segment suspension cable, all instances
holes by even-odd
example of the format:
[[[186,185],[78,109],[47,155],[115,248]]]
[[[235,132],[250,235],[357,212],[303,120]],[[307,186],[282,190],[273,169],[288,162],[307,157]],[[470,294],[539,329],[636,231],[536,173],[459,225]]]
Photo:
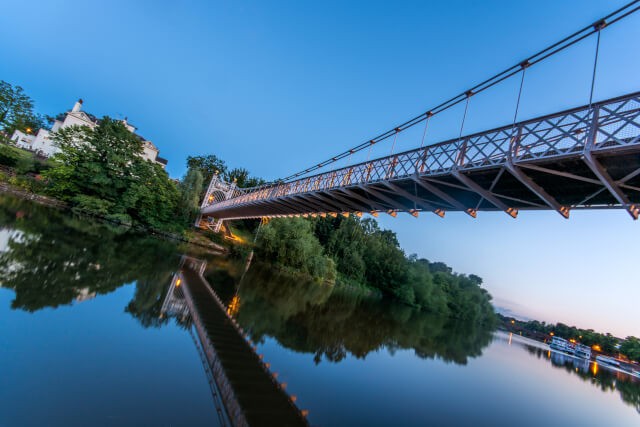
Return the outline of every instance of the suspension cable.
[[[459,136],[458,140],[459,139],[461,138],[463,131],[464,124],[465,122],[468,109],[469,101],[473,93],[470,91],[467,96],[464,113],[462,121]]]
[[[518,94],[517,102],[514,115],[513,125],[515,128],[515,124],[517,120],[517,113],[518,115],[520,101],[523,88],[523,84],[525,76],[526,68],[530,65],[527,63],[523,63],[522,66],[522,74],[520,86]]]
[[[400,131],[397,128],[396,131],[392,147],[391,151],[391,155],[393,154],[395,145],[396,143],[397,137]]]
[[[589,101],[589,109],[591,109],[592,104],[593,96],[595,81],[597,66],[599,47],[601,32],[600,30],[606,26],[606,22],[603,20],[594,25],[597,30],[597,38],[596,47],[592,77],[591,87]]]
[[[523,62],[528,62],[530,66],[535,65],[594,34],[598,32],[598,44],[601,29],[606,27],[592,24],[581,29],[531,56],[524,61],[510,67],[503,71],[480,83],[468,90],[455,96],[422,114],[417,116],[390,130],[383,133],[340,154],[304,170],[276,181],[280,182],[294,179],[326,166],[391,137],[398,132],[406,129],[424,121],[433,115],[440,113],[464,101],[467,93],[471,91],[476,94],[492,87],[521,71],[520,67]],[[640,10],[640,6],[636,6],[640,0],[634,0],[600,19],[598,23],[607,22],[606,28]]]
[[[421,143],[420,148],[422,148],[424,144],[425,139],[428,125],[429,124],[429,120],[432,114],[428,113],[427,118],[425,122],[425,127]]]

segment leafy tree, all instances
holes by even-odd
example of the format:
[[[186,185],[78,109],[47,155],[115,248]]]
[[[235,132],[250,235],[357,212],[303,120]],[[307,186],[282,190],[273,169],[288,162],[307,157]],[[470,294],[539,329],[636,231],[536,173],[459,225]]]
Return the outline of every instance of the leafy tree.
[[[214,174],[218,174],[222,176],[227,172],[227,166],[223,160],[214,155],[209,155],[205,156],[187,156],[187,167],[190,169],[198,169],[202,172],[204,186],[203,191],[205,191]]]
[[[103,213],[107,213],[115,218],[136,222],[156,227],[175,228],[176,211],[180,196],[175,184],[160,166],[142,158],[142,141],[132,133],[120,122],[104,117],[98,126],[94,128],[75,126],[61,129],[53,135],[54,143],[62,150],[53,157],[58,166],[45,172],[45,176],[51,180],[49,191],[55,196],[64,200],[69,200],[79,207]]]
[[[480,287],[482,279],[475,275],[456,275],[445,263],[431,263],[414,255],[407,257],[400,247],[396,234],[389,230],[382,230],[376,221],[371,219],[362,220],[353,216],[347,217],[327,217],[308,220],[297,218],[272,221],[264,230],[259,242],[261,251],[271,261],[296,268],[303,266],[303,249],[314,247],[314,252],[320,252],[324,247],[324,253],[332,259],[337,271],[338,280],[343,283],[375,289],[385,296],[431,312],[483,324],[493,324],[495,317],[489,293]],[[314,235],[309,236],[306,232],[307,224],[311,224]]]
[[[238,188],[246,188],[253,187],[266,183],[262,178],[249,177],[249,173],[246,169],[240,168],[236,168],[226,171],[223,175],[223,179],[228,182],[236,182]]]
[[[621,345],[619,351],[633,361],[640,361],[640,339],[629,335]]]
[[[185,221],[190,222],[198,214],[200,203],[200,195],[203,184],[203,176],[201,171],[197,168],[190,168],[185,176],[178,186],[178,189],[180,193],[180,203],[179,203],[181,214]]]
[[[10,134],[16,129],[24,131],[28,129],[34,132],[45,124],[42,117],[33,113],[33,101],[29,96],[25,94],[23,88],[19,86],[14,86],[7,82],[0,80],[0,127],[6,132]]]
[[[311,223],[301,218],[293,218],[289,220],[276,219],[269,222],[262,230],[259,236],[259,253],[265,258],[273,262],[292,267],[316,277],[331,280],[335,279],[335,268],[333,260],[323,254],[323,249],[313,234]]]

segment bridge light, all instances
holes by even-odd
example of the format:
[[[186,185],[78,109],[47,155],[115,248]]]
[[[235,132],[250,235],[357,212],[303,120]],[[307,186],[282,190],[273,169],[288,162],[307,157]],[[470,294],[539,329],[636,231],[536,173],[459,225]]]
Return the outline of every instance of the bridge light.
[[[334,218],[338,217],[337,216],[337,213],[334,212],[330,212],[329,215],[333,217]]]
[[[26,127],[26,132],[29,133],[33,132],[32,131],[32,129],[28,127],[27,129]]]
[[[179,287],[181,283],[181,279],[178,279],[176,283],[176,287]]]
[[[308,410],[303,410],[302,409],[301,414],[303,417],[307,417],[309,412]]]
[[[297,398],[297,396],[295,395],[291,395],[290,398],[292,402],[296,402]]]
[[[354,212],[354,216],[355,215],[361,218],[363,214],[361,213],[363,212]]]
[[[395,218],[396,216],[397,218],[397,212],[392,210],[390,210],[386,212],[391,216]]]
[[[378,212],[374,211],[371,211],[370,214],[375,217],[378,217]]]
[[[342,212],[341,214],[346,218],[350,217],[349,216],[349,212]]]

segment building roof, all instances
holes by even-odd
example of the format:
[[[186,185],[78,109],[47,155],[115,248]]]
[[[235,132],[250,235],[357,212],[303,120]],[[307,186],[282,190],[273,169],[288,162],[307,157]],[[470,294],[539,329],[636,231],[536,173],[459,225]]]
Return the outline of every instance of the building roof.
[[[157,156],[156,159],[157,162],[162,164],[166,166],[168,162],[166,159],[162,158],[159,156]]]

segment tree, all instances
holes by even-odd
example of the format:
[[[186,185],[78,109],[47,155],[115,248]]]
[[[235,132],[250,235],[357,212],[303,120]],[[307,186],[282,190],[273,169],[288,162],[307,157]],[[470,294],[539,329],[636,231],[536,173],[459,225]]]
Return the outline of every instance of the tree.
[[[142,141],[120,122],[104,117],[96,128],[74,126],[61,129],[53,135],[54,143],[62,150],[53,157],[58,166],[45,172],[45,176],[51,180],[49,191],[56,197],[73,202],[79,208],[106,214],[127,222],[130,220],[155,227],[173,228],[170,224],[175,218],[180,195],[175,184],[160,166],[142,158]]]
[[[23,131],[29,129],[32,133],[44,126],[44,121],[42,117],[33,112],[33,101],[29,96],[25,94],[23,88],[19,86],[14,86],[7,82],[0,80],[0,126],[6,133],[11,133],[16,129]]]
[[[621,353],[628,357],[630,359],[636,361],[640,361],[640,339],[633,336],[628,336],[625,340],[621,345],[619,349]]]
[[[297,269],[312,276],[329,280],[335,280],[335,266],[333,260],[325,255],[322,247],[313,233],[311,223],[301,218],[293,218],[289,220],[283,219],[276,219],[269,222],[262,230],[259,236],[259,251],[262,256],[270,261]]]
[[[253,187],[266,183],[262,178],[249,177],[249,172],[243,168],[235,168],[224,173],[223,179],[228,182],[236,182],[238,188],[246,188]]]
[[[191,221],[197,214],[199,207],[201,189],[203,185],[203,176],[201,172],[198,168],[190,168],[178,187],[180,194],[180,208],[181,216],[187,221]]]
[[[190,169],[196,168],[201,171],[203,178],[203,186],[204,184],[203,192],[205,191],[214,174],[217,174],[222,176],[226,173],[227,169],[225,162],[214,155],[209,155],[205,156],[187,156],[187,167]]]

